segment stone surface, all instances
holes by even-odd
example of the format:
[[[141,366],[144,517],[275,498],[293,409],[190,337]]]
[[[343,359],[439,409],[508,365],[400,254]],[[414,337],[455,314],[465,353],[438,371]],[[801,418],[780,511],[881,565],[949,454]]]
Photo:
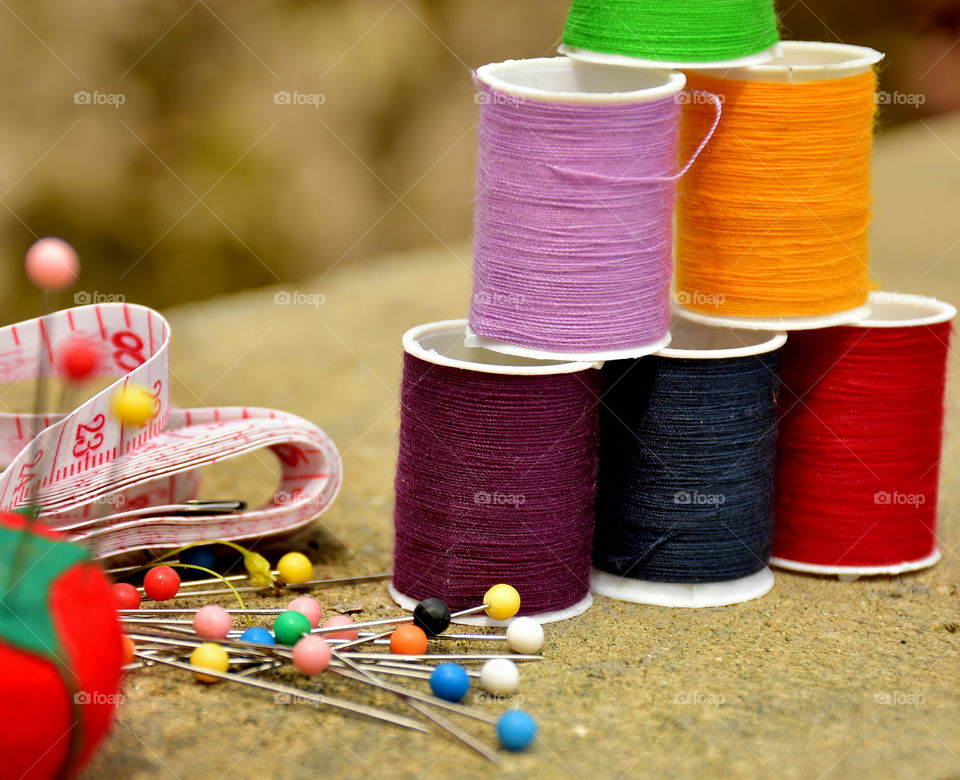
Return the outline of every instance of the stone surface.
[[[778,572],[774,591],[758,601],[726,608],[675,611],[601,599],[583,616],[546,627],[545,661],[522,668],[522,705],[540,720],[540,738],[528,753],[504,755],[502,769],[513,777],[715,776],[830,777],[945,777],[960,766],[960,699],[957,694],[960,623],[957,596],[960,562],[958,414],[960,348],[953,348],[941,501],[941,563],[924,573],[847,582]],[[332,509],[309,531],[259,547],[274,561],[292,547],[312,556],[322,577],[387,571],[390,565],[392,491],[402,331],[424,321],[462,316],[469,300],[469,249],[462,247],[390,257],[369,265],[341,268],[288,290],[325,296],[322,305],[274,304],[275,288],[256,291],[171,310],[176,402],[183,405],[247,403],[286,409],[318,422],[332,435],[345,457],[345,487]],[[205,687],[177,669],[152,669],[129,674],[118,724],[85,777],[470,777],[490,774],[490,764],[443,736],[428,736],[302,704],[277,705],[269,694],[224,683]],[[895,130],[878,141],[875,182],[874,271],[883,288],[931,294],[959,303],[960,117]],[[271,457],[262,455],[214,468],[204,495],[261,499],[270,492]],[[315,592],[327,613],[363,605],[359,620],[398,614],[380,583]],[[404,711],[402,705],[330,675],[311,683],[291,671],[275,678]],[[467,720],[460,723],[493,744],[493,728]],[[290,598],[251,598],[251,606],[283,606]],[[505,704],[478,704],[495,713]]]

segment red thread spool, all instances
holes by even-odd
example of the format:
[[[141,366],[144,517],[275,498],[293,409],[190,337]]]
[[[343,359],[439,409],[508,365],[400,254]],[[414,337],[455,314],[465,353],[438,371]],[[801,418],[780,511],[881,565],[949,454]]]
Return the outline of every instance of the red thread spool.
[[[931,298],[884,293],[871,293],[872,315],[854,325],[791,334],[781,356],[781,414],[776,468],[775,521],[772,564],[797,571],[842,575],[891,574],[927,567],[940,559],[936,544],[936,519],[947,357],[954,307]]]

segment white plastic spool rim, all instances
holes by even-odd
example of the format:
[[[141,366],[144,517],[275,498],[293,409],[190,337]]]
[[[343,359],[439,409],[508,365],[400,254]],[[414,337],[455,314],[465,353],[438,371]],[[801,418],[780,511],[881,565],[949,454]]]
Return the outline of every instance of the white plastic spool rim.
[[[763,63],[737,67],[720,67],[698,68],[698,72],[710,76],[732,80],[790,83],[800,83],[847,78],[867,72],[884,58],[884,54],[871,48],[841,43],[797,41],[781,41],[778,55]]]
[[[593,596],[588,592],[585,597],[573,605],[564,609],[529,615],[524,616],[541,624],[562,621],[583,613],[593,604]],[[497,627],[506,627],[516,618],[510,618],[506,620],[496,620],[483,614],[476,614],[452,619],[450,623],[465,625]],[[413,611],[420,601],[398,591],[391,582],[388,586],[388,590],[391,597],[402,609]]]
[[[635,580],[593,568],[591,575],[591,588],[594,593],[618,600],[665,607],[696,608],[724,606],[756,599],[768,593],[774,585],[774,577],[770,569],[766,567],[755,573],[732,581],[709,583],[671,583]]]
[[[500,353],[481,347],[465,345],[467,319],[454,319],[423,324],[410,329],[404,335],[402,341],[404,349],[408,354],[431,363],[478,372],[511,375],[537,376],[571,373],[600,367],[595,361],[576,361],[546,360]]]
[[[687,79],[682,73],[664,68],[637,70],[616,69],[585,62],[578,62],[566,57],[553,57],[502,61],[481,66],[476,72],[476,79],[503,95],[544,102],[561,103],[603,104],[643,103],[661,99],[679,93],[683,88]]]
[[[658,60],[597,51],[561,44],[558,48],[559,52],[576,61],[623,68],[635,68],[639,69],[662,67],[692,70],[704,68],[739,67],[765,63],[775,58],[780,53],[780,43],[760,52],[733,59],[704,62],[700,61]]]

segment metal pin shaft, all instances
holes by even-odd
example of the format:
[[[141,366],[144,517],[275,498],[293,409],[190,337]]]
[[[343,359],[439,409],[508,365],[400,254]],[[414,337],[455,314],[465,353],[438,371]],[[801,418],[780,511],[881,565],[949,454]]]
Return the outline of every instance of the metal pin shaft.
[[[429,733],[429,731],[412,719],[408,718],[354,702],[321,694],[306,691],[293,687],[227,672],[221,672],[159,656],[145,656],[135,653],[139,657],[192,672],[206,675],[217,678],[241,683],[249,686],[271,691],[289,697],[289,702],[303,700],[325,705],[395,724],[402,727]]]

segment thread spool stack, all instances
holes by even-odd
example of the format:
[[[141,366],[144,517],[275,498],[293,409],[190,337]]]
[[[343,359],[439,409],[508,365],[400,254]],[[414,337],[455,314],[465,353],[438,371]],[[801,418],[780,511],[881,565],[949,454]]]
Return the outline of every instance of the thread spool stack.
[[[695,98],[682,93],[684,74],[658,67],[611,68],[603,57],[603,68],[581,56],[578,62],[564,57],[494,63],[476,73],[480,109],[473,298],[463,346],[449,341],[454,322],[409,332],[405,340],[404,406],[397,483],[395,575],[391,593],[404,605],[431,589],[455,604],[473,600],[481,578],[517,580],[517,573],[496,568],[502,554],[486,548],[478,530],[490,538],[514,532],[500,509],[487,516],[462,503],[462,492],[489,495],[479,462],[464,463],[464,452],[508,453],[496,479],[506,483],[525,479],[524,461],[496,438],[503,424],[502,403],[532,419],[533,409],[509,373],[520,359],[586,362],[633,358],[651,354],[669,343],[672,224],[675,188],[709,140],[719,120],[719,102],[713,95],[697,94],[697,103],[711,107],[714,115],[699,127],[700,141],[685,149],[678,169],[678,123],[682,106]],[[530,495],[544,497],[542,484],[567,485],[575,499],[550,513],[551,536],[587,550],[592,535],[580,497],[593,489],[580,484],[584,471],[574,478],[541,470],[547,478],[529,486]],[[760,501],[766,508],[748,519],[761,529],[750,564],[733,564],[716,577],[722,580],[748,580],[732,598],[730,582],[719,587],[728,601],[755,596],[771,587],[765,567],[769,543],[769,501]],[[551,578],[538,571],[527,583],[519,582],[525,608],[540,616],[566,616],[579,609]],[[769,11],[752,43],[728,43],[728,52],[739,46],[754,47],[739,62],[766,60],[771,54],[760,50],[776,41],[771,3],[743,2]],[[596,436],[580,435],[581,450],[552,460],[565,465],[597,461]],[[575,392],[576,403],[566,413],[588,420],[594,417],[599,384],[591,393]],[[450,421],[450,406],[470,419],[470,425],[434,424],[430,444],[418,438],[416,427],[429,420]],[[562,418],[563,388],[532,385],[556,418]],[[434,462],[435,484],[428,487],[414,469],[420,460]],[[468,555],[452,555],[443,540],[466,534]],[[464,372],[471,377],[467,394],[477,405],[444,394],[464,395]],[[536,450],[540,430],[526,424],[527,437]],[[770,339],[758,338],[747,348],[765,351]],[[667,33],[678,39],[693,28],[689,18],[686,31],[676,28]],[[537,589],[543,586],[550,599],[537,603]],[[516,547],[537,550],[529,538]],[[466,518],[470,533],[466,533],[456,518]],[[755,449],[762,462],[770,447]],[[454,372],[437,370],[437,358]],[[423,581],[433,575],[439,580],[428,588]],[[447,446],[457,457],[440,455]]]
[[[572,0],[561,51],[569,57],[487,64],[476,73],[480,106],[474,285],[469,325],[460,344],[457,321],[415,329],[405,339],[404,417],[398,473],[394,597],[407,605],[430,589],[479,589],[479,581],[518,580],[497,565],[490,539],[511,531],[506,517],[462,505],[464,487],[484,492],[484,466],[506,484],[528,477],[523,465],[536,453],[549,459],[535,426],[531,389],[555,417],[592,419],[598,389],[588,365],[601,360],[605,365],[592,588],[598,593],[643,604],[719,606],[762,596],[773,584],[768,564],[772,536],[777,564],[810,572],[825,562],[809,552],[825,521],[838,540],[857,530],[862,519],[824,511],[818,526],[802,498],[817,491],[833,465],[811,460],[826,437],[812,435],[803,414],[786,410],[778,460],[785,466],[774,490],[774,439],[780,330],[800,331],[785,378],[802,389],[809,376],[799,369],[809,349],[818,359],[846,323],[869,334],[884,326],[868,318],[869,155],[877,89],[874,67],[883,55],[863,47],[811,42],[777,42],[776,19],[770,0]],[[573,550],[585,550],[589,534],[582,465],[597,460],[596,438],[587,424],[567,459],[575,478],[544,470],[527,489],[539,496],[543,484],[571,484],[575,507],[560,509],[544,525]],[[917,385],[941,389],[925,395],[925,449],[920,458],[930,469],[939,450],[939,419],[930,399],[941,398],[943,355],[929,342]],[[897,525],[911,560],[857,559],[862,572],[901,570],[933,561],[931,522]],[[520,389],[517,361],[580,361],[578,368],[537,369],[538,382],[557,371],[594,389],[575,393],[562,381]],[[678,181],[674,343],[670,342],[669,287],[675,186]],[[511,457],[499,434],[510,415],[524,422],[516,439],[528,437],[531,451]],[[573,615],[583,605],[574,586],[559,604],[535,595],[534,612]],[[877,370],[912,346],[884,338],[865,358]],[[865,399],[841,381],[825,417]],[[466,522],[468,556],[450,556],[442,541]],[[902,393],[880,383],[870,388],[875,403],[895,406]],[[842,448],[856,452],[863,432],[851,428]],[[434,441],[418,438],[413,427],[432,420]],[[415,472],[424,462],[442,477],[430,483]],[[534,594],[548,579],[523,569]],[[892,417],[879,436],[898,442]],[[516,544],[517,555],[536,547],[534,539]]]
[[[872,315],[856,324],[795,334],[782,353],[782,417],[777,463],[775,565],[796,571],[847,576],[900,573],[932,565],[941,557],[936,546],[938,475],[942,437],[945,372],[954,307],[931,298],[887,293],[872,293]]]
[[[785,335],[713,327],[683,320],[674,323],[671,347],[638,360],[609,362],[603,368],[605,391],[601,419],[601,439],[593,591],[627,601],[677,607],[720,606],[759,597],[774,585],[768,565],[773,522],[772,502],[778,351],[786,339]]]
[[[521,613],[544,623],[580,613],[590,605],[589,563],[594,517],[597,434],[596,404],[601,380],[593,364],[535,360],[464,347],[464,319],[422,325],[404,335],[405,362],[401,398],[401,429],[396,488],[394,573],[390,593],[401,606],[411,609],[426,596],[440,597],[454,612],[473,606],[492,583],[509,582],[521,593]],[[468,623],[499,624],[486,616],[458,619]]]

